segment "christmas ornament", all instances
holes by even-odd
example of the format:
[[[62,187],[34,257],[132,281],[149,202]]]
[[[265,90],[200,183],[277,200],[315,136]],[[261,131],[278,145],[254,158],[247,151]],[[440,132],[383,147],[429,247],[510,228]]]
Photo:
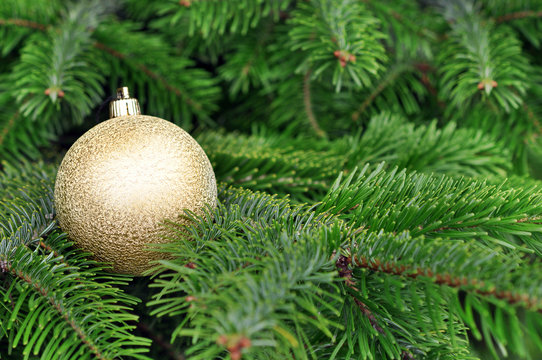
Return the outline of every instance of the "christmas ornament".
[[[206,205],[216,206],[217,189],[213,169],[204,151],[190,135],[172,123],[156,117],[141,115],[137,99],[129,97],[128,88],[117,89],[117,99],[110,103],[110,119],[92,128],[76,141],[66,154],[59,168],[55,185],[54,198],[59,226],[67,233],[77,246],[94,254],[97,260],[112,263],[114,272],[139,275],[154,265],[150,261],[167,258],[163,252],[149,251],[149,244],[166,243],[167,229],[163,224],[166,219],[186,224],[188,220],[181,216],[186,208],[199,215],[203,214]]]

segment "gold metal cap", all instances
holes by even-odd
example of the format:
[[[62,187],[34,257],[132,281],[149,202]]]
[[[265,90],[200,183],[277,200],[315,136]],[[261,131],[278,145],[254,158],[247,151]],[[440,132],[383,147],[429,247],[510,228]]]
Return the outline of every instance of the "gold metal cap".
[[[110,114],[110,118],[128,115],[141,115],[141,112],[138,100],[134,98],[130,98],[128,87],[123,87],[117,89],[116,99],[110,102],[109,106]]]

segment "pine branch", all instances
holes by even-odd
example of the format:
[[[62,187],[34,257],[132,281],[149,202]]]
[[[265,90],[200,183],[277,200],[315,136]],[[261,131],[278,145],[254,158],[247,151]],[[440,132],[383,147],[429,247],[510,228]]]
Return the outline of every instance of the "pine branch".
[[[161,291],[150,304],[157,309],[152,313],[159,316],[177,316],[181,313],[189,319],[174,331],[174,336],[198,337],[200,345],[189,349],[197,356],[206,357],[217,356],[224,347],[233,355],[267,354],[266,347],[272,345],[272,359],[291,355],[290,350],[297,357],[328,358],[334,353],[346,354],[358,341],[365,342],[377,335],[373,352],[383,357],[407,356],[413,352],[443,356],[448,352],[462,353],[458,348],[446,345],[451,331],[458,337],[464,329],[457,323],[454,331],[440,328],[436,333],[424,332],[406,324],[400,316],[390,315],[387,309],[375,305],[374,300],[361,298],[358,291],[350,289],[353,309],[348,301],[341,301],[341,290],[328,282],[333,279],[342,286],[345,279],[326,273],[336,268],[337,256],[332,255],[341,245],[348,242],[349,231],[335,219],[314,213],[312,208],[290,206],[286,200],[247,191],[230,189],[219,196],[225,203],[216,210],[197,220],[194,227],[186,229],[190,234],[189,241],[184,231],[179,231],[179,241],[168,249],[176,259],[163,263],[153,285]],[[370,312],[378,320],[378,327],[382,332],[377,331],[367,316]],[[312,345],[315,337],[330,344],[319,348]],[[249,339],[250,347],[238,347],[242,338]],[[356,329],[354,339],[346,345],[346,338],[353,335],[351,325]],[[218,315],[225,308],[230,309],[229,316]],[[297,304],[285,308],[280,304]],[[326,328],[335,332],[331,335]]]
[[[188,29],[181,34],[177,33],[177,37],[198,36],[206,39],[226,36],[230,34],[239,34],[244,35],[255,28],[264,19],[270,17],[275,21],[279,19],[279,14],[290,6],[291,1],[240,0],[234,4],[218,0],[184,0],[179,2],[159,1],[148,4],[143,4],[136,0],[129,0],[127,5],[133,16],[139,19],[155,19],[157,24],[151,24],[163,31],[163,27],[157,26],[165,23],[175,31],[182,29]],[[157,21],[156,13],[160,14]]]
[[[341,175],[321,204],[321,211],[338,214],[353,226],[366,228],[373,232],[383,231],[398,232],[409,230],[413,236],[423,235],[433,237],[443,237],[476,239],[490,248],[497,246],[516,251],[534,252],[539,255],[542,251],[540,234],[542,230],[537,220],[542,206],[540,188],[509,189],[504,182],[497,185],[489,185],[481,181],[446,178],[405,172],[394,169],[388,172],[381,165],[371,173],[367,166],[356,176],[354,171],[344,182]],[[502,200],[507,206],[498,205]]]
[[[272,21],[268,20],[259,25],[260,26],[247,34],[242,41],[236,42],[231,45],[230,55],[226,56],[225,63],[218,69],[221,77],[228,83],[230,96],[234,99],[239,99],[241,94],[248,94],[250,90],[261,88],[267,91],[270,91],[271,81],[276,74],[273,73],[270,64],[269,57],[272,53],[268,47],[276,35],[275,30],[276,24]]]
[[[325,252],[306,245],[315,241],[305,235],[327,223],[326,217],[307,213],[305,207],[290,207],[287,201],[262,194],[232,190],[222,192],[221,198],[226,201],[228,208],[222,206],[198,221],[198,228],[187,229],[197,237],[188,240],[179,232],[179,242],[170,249],[175,257],[173,261],[162,262],[161,273],[155,280],[153,287],[159,288],[160,292],[150,304],[156,308],[152,313],[159,316],[186,314],[188,321],[181,325],[173,332],[174,336],[198,336],[205,347],[196,346],[189,352],[196,351],[195,355],[205,357],[217,356],[226,349],[234,358],[246,353],[264,351],[271,346],[275,356],[294,356],[304,358],[315,350],[305,334],[305,323],[315,327],[327,337],[331,336],[330,328],[341,326],[324,315],[329,311],[337,313],[333,306],[327,304],[325,312],[317,313],[315,305],[339,301],[338,297],[330,293],[327,287],[333,284],[334,268],[327,245]],[[229,308],[229,313],[215,314],[217,308]],[[274,222],[284,230],[276,232],[269,225]],[[306,290],[311,287],[317,284],[320,289],[312,293]],[[217,220],[221,225],[209,227]]]
[[[236,186],[241,186],[256,190],[263,190],[278,194],[290,194],[300,201],[306,201],[308,193],[322,193],[327,188],[329,181],[336,176],[337,165],[341,163],[340,156],[307,148],[300,148],[292,141],[286,137],[278,135],[274,136],[245,136],[238,134],[225,134],[208,131],[197,138],[206,152],[213,166],[217,179]]]
[[[451,35],[438,57],[442,96],[452,99],[448,112],[456,111],[460,104],[471,104],[476,101],[487,101],[490,106],[503,109],[506,113],[521,106],[522,98],[527,90],[527,80],[529,68],[528,61],[522,54],[520,42],[507,26],[496,26],[491,22],[483,21],[470,1],[466,1],[466,5],[462,7],[453,2],[446,3],[445,9],[452,27]]]
[[[509,172],[512,167],[512,159],[491,137],[487,136],[480,130],[465,128],[459,128],[455,123],[451,122],[439,129],[435,121],[425,125],[415,126],[404,118],[387,112],[383,112],[372,117],[363,133],[345,137],[329,144],[328,148],[332,153],[341,154],[348,154],[345,168],[351,170],[366,163],[374,164],[384,161],[399,167],[431,173],[438,173],[456,176],[464,175],[468,176],[487,175],[503,175]]]
[[[137,64],[136,62],[135,66],[151,78],[160,82],[167,90],[172,92],[178,97],[183,99],[189,105],[194,107],[195,109],[200,110],[202,107],[202,105],[193,101],[191,98],[185,96],[180,89],[170,84],[165,78],[161,76],[157,73],[151,70],[143,64]],[[99,42],[95,42],[93,46],[110,54],[121,60],[125,60],[129,57],[127,55],[117,51]]]
[[[359,232],[344,249],[345,263],[350,264],[355,269],[367,269],[370,273],[358,272],[358,285],[363,276],[373,276],[367,274],[382,274],[382,276],[400,276],[404,281],[413,280],[410,286],[424,285],[460,289],[466,293],[468,298],[473,296],[478,300],[471,300],[465,303],[457,298],[447,300],[451,309],[458,308],[457,313],[472,330],[477,338],[481,338],[477,328],[481,325],[475,323],[470,314],[472,305],[482,318],[482,326],[488,333],[484,337],[494,338],[497,343],[505,344],[510,343],[512,350],[518,353],[523,352],[525,345],[504,335],[499,324],[488,330],[483,323],[494,323],[494,313],[486,310],[489,304],[503,312],[498,316],[505,316],[512,326],[519,328],[519,322],[514,309],[521,307],[529,310],[529,316],[542,320],[542,293],[539,287],[540,261],[531,262],[515,254],[506,255],[499,251],[479,246],[476,242],[464,242],[453,239],[430,239],[421,237],[413,238],[407,233],[400,234]],[[532,328],[523,328],[523,334],[513,334],[519,338],[523,336],[539,340],[540,338]],[[435,289],[430,292],[432,297],[438,298],[444,295],[445,291]]]
[[[287,23],[292,27],[289,33],[292,50],[299,50],[303,52],[305,58],[296,71],[305,73],[308,69],[312,69],[312,77],[318,79],[324,77],[334,85],[337,92],[352,81],[358,88],[371,86],[372,77],[376,77],[386,59],[385,53],[378,40],[385,36],[378,30],[378,21],[366,11],[363,5],[358,2],[347,0],[343,0],[339,2],[327,0],[313,0],[315,1],[297,3],[297,8]],[[368,46],[373,50],[369,53],[364,51]]]
[[[183,346],[183,356],[199,359],[225,358],[238,359],[476,359],[470,339],[486,342],[478,357],[535,357],[542,346],[542,214],[542,184],[536,180],[542,155],[539,118],[542,93],[540,63],[536,56],[540,41],[540,3],[535,0],[384,1],[327,0],[291,1],[240,0],[234,3],[217,0],[127,0],[122,11],[112,12],[107,1],[0,0],[0,159],[0,335],[1,357],[38,359],[144,358],[150,341],[133,335],[135,327],[158,343],[164,356],[181,357],[174,350]],[[21,157],[38,159],[56,137],[77,124],[94,112],[107,88],[129,85],[147,113],[169,119],[186,128],[221,125],[231,132],[202,130],[197,137],[213,164],[220,185],[219,206],[199,218],[187,212],[191,227],[169,223],[172,244],[163,248],[172,257],[158,265],[147,290],[127,283],[127,278],[105,273],[106,267],[78,251],[54,223],[52,193],[55,166],[20,163]],[[150,298],[151,316],[164,317],[151,333],[130,313],[137,300],[118,289],[128,285],[133,295]],[[179,344],[165,344],[167,336]]]
[[[136,67],[153,79],[158,81],[163,84],[166,88],[180,98],[183,97],[181,90],[172,85],[164,78],[155,72],[151,70],[143,64],[136,64]],[[46,25],[35,22],[22,19],[0,19],[0,25],[11,25],[20,26],[42,31],[44,32],[50,29],[50,25]],[[91,45],[96,48],[112,55],[119,59],[124,60],[128,59],[128,55],[122,53],[100,42],[96,41]],[[193,106],[197,109],[201,109],[201,105],[197,103],[194,103],[192,99],[186,97],[185,101],[190,105]]]
[[[51,256],[40,256],[22,247],[18,247],[7,262],[8,271],[17,279],[30,285],[19,294],[17,307],[9,314],[10,320],[7,324],[8,331],[12,326],[14,320],[22,316],[15,331],[21,323],[28,328],[38,326],[43,328],[45,318],[52,318],[51,325],[41,332],[36,331],[31,335],[27,330],[24,336],[21,328],[10,345],[15,348],[22,339],[27,351],[33,347],[35,353],[41,352],[45,355],[60,352],[64,358],[77,355],[88,359],[90,354],[99,359],[111,359],[116,356],[129,355],[142,359],[149,359],[141,354],[149,344],[147,340],[135,337],[128,331],[131,327],[125,323],[134,320],[135,316],[124,313],[125,307],[106,300],[106,295],[126,303],[133,303],[134,300],[118,294],[118,289],[111,287],[111,283],[120,282],[120,278],[110,277],[113,281],[100,284],[89,280],[87,276],[96,274],[72,273],[71,269],[54,263],[58,262]],[[64,331],[66,325],[73,330],[73,336],[68,335],[62,344],[58,338],[53,338],[40,349],[43,340],[49,331]],[[21,302],[35,291],[40,297],[34,297],[34,302],[42,316],[37,318],[25,307],[21,308]],[[69,280],[75,276],[79,278],[74,284]],[[116,343],[113,347],[108,342],[115,338]],[[97,323],[101,329],[96,331]],[[51,310],[44,305],[48,303]],[[92,317],[87,315],[93,311]],[[80,283],[85,285],[82,289]]]
[[[217,79],[211,77],[208,72],[194,66],[194,61],[182,55],[161,36],[147,34],[141,31],[141,25],[128,21],[119,22],[115,21],[110,21],[97,28],[92,37],[101,44],[100,48],[115,50],[106,53],[112,55],[108,58],[113,68],[118,69],[109,77],[112,84],[122,83],[135,89],[139,98],[147,113],[166,118],[188,129],[193,127],[193,116],[207,124],[212,124],[209,115],[217,109],[216,103],[220,95],[217,85]],[[123,33],[122,38],[111,36],[112,33]]]
[[[197,111],[201,111],[203,106],[203,105],[197,102],[185,94],[177,87],[168,82],[165,78],[142,63],[134,62],[134,64],[136,68],[143,72],[152,79],[160,83],[169,91],[173,93],[180,98]],[[27,27],[43,31],[47,31],[51,27],[45,25],[33,22],[16,19],[0,19],[0,25],[13,25]],[[116,50],[99,41],[94,41],[92,46],[117,58],[124,61],[129,60],[132,64],[135,58]]]
[[[0,148],[1,148],[10,131],[15,124],[16,120],[19,115],[20,114],[16,111],[11,117],[10,115],[8,122],[3,127],[1,132],[0,133]]]
[[[104,360],[108,360],[100,350],[79,325],[69,314],[64,312],[64,303],[58,298],[51,294],[51,290],[41,283],[39,279],[32,277],[33,274],[23,272],[23,270],[16,268],[11,264],[7,262],[6,270],[13,275],[33,287],[35,291],[48,300],[50,304],[64,320],[75,332],[83,344],[87,346],[97,359]]]
[[[0,259],[4,273],[8,275],[8,285],[0,284],[0,293],[3,297],[16,299],[14,308],[0,308],[0,320],[3,325],[0,340],[9,342],[9,348],[24,347],[24,353],[39,355],[45,358],[69,359],[73,358],[84,359],[90,358],[111,359],[120,356],[130,356],[141,359],[149,359],[140,352],[147,352],[148,340],[133,336],[129,331],[134,327],[128,324],[137,318],[127,312],[128,306],[136,303],[136,299],[126,295],[113,285],[126,284],[126,277],[103,273],[104,266],[86,259],[86,255],[72,248],[65,234],[60,233],[52,221],[52,181],[47,173],[54,171],[54,167],[22,166],[16,169],[8,165],[5,169],[0,182],[0,213],[1,221]]]

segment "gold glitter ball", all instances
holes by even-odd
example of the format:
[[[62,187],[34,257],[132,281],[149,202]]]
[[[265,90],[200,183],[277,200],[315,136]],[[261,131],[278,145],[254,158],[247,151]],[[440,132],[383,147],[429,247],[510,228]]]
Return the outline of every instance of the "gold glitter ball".
[[[217,190],[215,176],[209,160],[201,147],[189,134],[171,122],[155,117],[140,115],[125,115],[108,120],[94,127],[77,140],[64,157],[57,174],[54,193],[54,199],[59,225],[81,249],[91,252],[97,260],[112,263],[114,272],[139,275],[154,266],[150,261],[168,258],[165,253],[149,250],[148,244],[167,243],[167,228],[162,224],[166,219],[185,224],[189,221],[182,217],[185,208],[201,216],[207,204],[216,207]]]

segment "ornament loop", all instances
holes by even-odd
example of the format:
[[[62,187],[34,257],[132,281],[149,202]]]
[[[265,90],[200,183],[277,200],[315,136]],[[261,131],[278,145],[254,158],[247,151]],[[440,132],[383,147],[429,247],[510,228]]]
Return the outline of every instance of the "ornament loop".
[[[117,93],[116,100],[111,101],[109,105],[110,114],[110,118],[113,118],[128,115],[141,115],[141,112],[138,100],[134,98],[130,98],[129,91],[128,87],[122,87],[117,89]]]

